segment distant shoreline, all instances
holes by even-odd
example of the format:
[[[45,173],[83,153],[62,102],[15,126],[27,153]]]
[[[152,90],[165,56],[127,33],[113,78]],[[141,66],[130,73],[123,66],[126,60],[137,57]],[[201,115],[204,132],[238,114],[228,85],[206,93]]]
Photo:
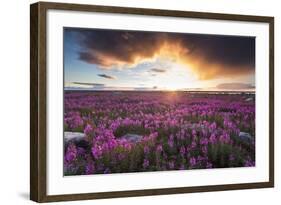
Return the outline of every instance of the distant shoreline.
[[[140,92],[138,93],[145,92],[156,92],[154,93],[161,92],[180,92],[192,94],[255,94],[255,91],[226,91],[228,90],[222,91],[190,91],[174,90],[176,91],[168,90],[96,90],[88,89],[90,90],[82,89],[64,89],[64,92],[102,92],[114,92],[118,93],[125,92]]]

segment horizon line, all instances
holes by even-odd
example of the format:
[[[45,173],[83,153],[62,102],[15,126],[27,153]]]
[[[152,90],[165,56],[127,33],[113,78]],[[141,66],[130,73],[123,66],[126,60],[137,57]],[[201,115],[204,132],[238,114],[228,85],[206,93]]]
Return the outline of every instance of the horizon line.
[[[227,89],[223,90],[221,89],[215,90],[194,89],[101,89],[83,88],[64,88],[64,91],[103,91],[120,92],[124,91],[141,92],[226,92],[247,93],[247,92],[254,93],[257,91],[254,89],[243,89],[231,90]]]

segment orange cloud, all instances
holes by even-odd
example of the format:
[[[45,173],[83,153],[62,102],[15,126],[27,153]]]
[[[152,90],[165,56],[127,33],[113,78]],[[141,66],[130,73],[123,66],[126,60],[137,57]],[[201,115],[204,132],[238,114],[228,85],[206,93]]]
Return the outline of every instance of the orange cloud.
[[[189,69],[201,80],[206,80],[228,76],[247,75],[254,73],[255,63],[255,39],[248,37],[218,36],[214,35],[187,34],[171,33],[131,31],[97,30],[90,29],[88,30],[74,30],[79,33],[79,42],[81,49],[79,53],[79,59],[88,63],[97,65],[103,69],[110,69],[114,68],[127,69],[132,68],[141,63],[147,61],[152,61],[158,58],[162,58],[170,60],[182,65]]]

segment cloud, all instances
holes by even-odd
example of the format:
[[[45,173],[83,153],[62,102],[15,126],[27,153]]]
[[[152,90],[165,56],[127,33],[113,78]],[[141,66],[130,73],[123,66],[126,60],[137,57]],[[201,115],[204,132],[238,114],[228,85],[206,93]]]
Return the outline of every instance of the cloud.
[[[242,83],[222,83],[224,84],[219,84],[215,87],[220,89],[235,90],[251,89],[256,89],[254,88],[256,87],[250,84]]]
[[[219,78],[227,76],[249,75],[254,73],[255,65],[255,37],[249,37],[211,35],[195,34],[152,32],[134,31],[104,30],[68,28],[65,33],[68,34],[68,32],[76,34],[76,39],[80,47],[79,55],[79,59],[90,64],[95,64],[102,69],[110,69],[114,68],[125,69],[130,69],[140,63],[153,60],[157,58],[164,58],[183,65],[197,75],[198,78],[204,80]]]
[[[98,76],[103,78],[110,79],[116,79],[116,77],[114,76],[112,76],[104,74],[98,74]]]
[[[73,82],[73,84],[80,85],[92,86],[97,87],[102,87],[106,85],[104,84],[96,83],[92,83],[80,82]]]
[[[150,87],[146,86],[137,86],[139,87],[134,87],[131,89],[138,91],[149,91],[156,90],[159,88],[156,86],[151,86],[153,87],[148,86]]]
[[[64,89],[69,90],[94,90],[92,89],[99,90],[104,88],[107,86],[104,84],[98,83],[82,82],[68,82],[67,84],[66,82]]]
[[[77,32],[77,36],[81,50],[79,53],[79,59],[88,63],[96,64],[105,69],[109,69],[115,66],[130,66],[136,64],[141,61],[145,59],[150,59],[154,54],[156,49],[160,48],[162,39],[159,35],[153,35],[152,33],[140,32],[112,31],[114,30],[89,30],[85,29],[81,30],[73,29]]]
[[[166,69],[157,68],[153,68],[149,71],[159,73],[165,73],[166,71]]]

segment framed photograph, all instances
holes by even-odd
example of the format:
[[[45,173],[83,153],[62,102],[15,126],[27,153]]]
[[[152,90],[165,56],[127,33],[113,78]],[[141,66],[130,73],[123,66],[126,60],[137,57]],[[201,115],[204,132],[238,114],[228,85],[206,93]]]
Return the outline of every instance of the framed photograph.
[[[31,91],[30,108],[31,125],[30,148],[30,195],[32,201],[44,202],[184,193],[274,187],[274,17],[163,10],[40,2],[31,5],[30,32]]]

